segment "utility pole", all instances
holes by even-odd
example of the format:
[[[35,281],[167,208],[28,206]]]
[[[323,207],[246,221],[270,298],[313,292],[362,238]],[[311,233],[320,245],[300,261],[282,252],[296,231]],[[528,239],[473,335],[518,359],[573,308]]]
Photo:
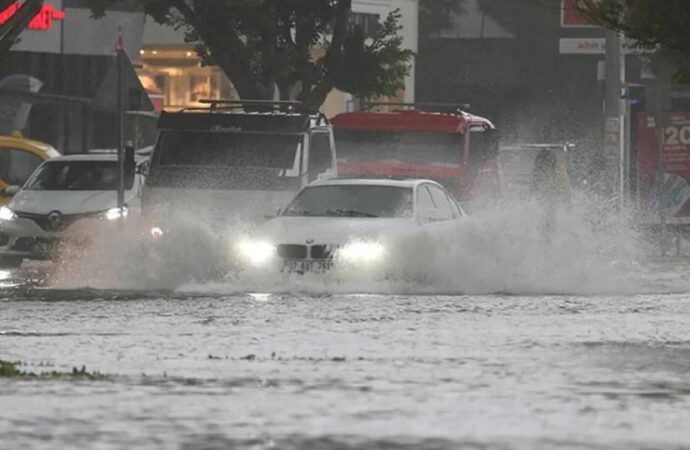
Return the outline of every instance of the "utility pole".
[[[122,28],[119,26],[116,47],[117,81],[117,108],[118,126],[117,151],[118,173],[117,206],[120,212],[120,218],[124,218],[124,187],[125,183],[124,152],[124,103],[123,99],[124,87],[123,88],[124,54]]]
[[[605,98],[604,113],[605,117],[604,138],[604,158],[606,165],[604,186],[606,192],[617,195],[620,203],[623,204],[626,196],[625,188],[626,184],[625,179],[626,174],[625,165],[626,160],[623,127],[626,110],[623,97],[623,89],[625,81],[625,63],[621,36],[617,31],[607,30],[606,35],[605,76]]]

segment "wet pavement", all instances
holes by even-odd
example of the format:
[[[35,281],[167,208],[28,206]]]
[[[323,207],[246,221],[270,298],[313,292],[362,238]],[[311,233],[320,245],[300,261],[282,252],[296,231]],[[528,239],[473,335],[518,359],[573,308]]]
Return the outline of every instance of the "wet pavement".
[[[107,376],[96,379],[0,378],[0,448],[87,448],[92,449],[159,448],[204,449],[227,448],[366,448],[489,448],[493,449],[690,448],[690,379],[690,296],[680,284],[690,264],[682,260],[647,268],[649,289],[642,293],[595,295],[488,295],[250,294],[212,288],[213,294],[190,288],[171,291],[139,291],[45,288],[41,269],[0,273],[0,360],[22,361],[24,370],[37,373],[83,366]]]

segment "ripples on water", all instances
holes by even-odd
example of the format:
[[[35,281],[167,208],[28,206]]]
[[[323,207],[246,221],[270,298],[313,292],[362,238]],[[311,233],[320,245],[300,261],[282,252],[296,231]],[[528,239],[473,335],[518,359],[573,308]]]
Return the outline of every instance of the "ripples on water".
[[[690,415],[690,336],[688,325],[690,302],[685,281],[686,261],[651,263],[642,260],[632,232],[564,218],[559,236],[545,247],[529,213],[491,212],[459,228],[456,243],[427,241],[439,264],[428,266],[441,275],[430,283],[380,283],[370,280],[228,280],[211,283],[180,282],[159,286],[124,282],[124,274],[132,274],[137,261],[121,258],[136,247],[116,240],[109,255],[100,248],[77,265],[48,269],[29,265],[20,272],[0,272],[0,359],[24,361],[28,371],[68,370],[77,365],[109,375],[104,380],[54,380],[0,379],[0,448],[6,448],[357,449],[476,448],[480,449],[681,448],[690,442],[687,419]]]

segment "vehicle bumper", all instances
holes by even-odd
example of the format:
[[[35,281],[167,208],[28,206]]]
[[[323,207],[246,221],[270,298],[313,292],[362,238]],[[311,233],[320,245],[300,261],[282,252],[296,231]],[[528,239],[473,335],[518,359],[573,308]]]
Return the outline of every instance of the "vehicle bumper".
[[[44,230],[37,225],[33,220],[20,218],[10,221],[0,221],[0,256],[9,257],[22,257],[28,259],[35,259],[44,260],[53,258],[59,246],[69,243],[80,246],[88,245],[91,240],[85,235],[72,232],[68,229],[61,232],[52,232]]]

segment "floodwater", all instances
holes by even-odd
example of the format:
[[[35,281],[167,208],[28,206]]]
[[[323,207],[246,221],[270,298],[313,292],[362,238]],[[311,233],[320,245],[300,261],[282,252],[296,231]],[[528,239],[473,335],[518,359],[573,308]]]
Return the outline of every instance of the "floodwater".
[[[69,370],[76,365],[108,375],[104,380],[0,379],[0,448],[171,448],[194,449],[237,448],[433,448],[525,448],[690,448],[690,379],[690,295],[684,293],[597,296],[425,295],[196,294],[191,292],[150,292],[38,289],[25,286],[27,274],[3,272],[5,287],[0,292],[0,358],[23,361],[28,371]],[[658,279],[682,278],[683,262],[662,273]]]
[[[631,261],[625,245],[619,245],[615,256],[598,244],[592,253],[584,252],[592,242],[613,243],[613,237],[550,241],[557,253],[552,255],[516,244],[531,226],[512,220],[515,236],[488,221],[466,233],[502,231],[502,245],[489,248],[491,258],[473,251],[464,261],[459,253],[446,281],[460,279],[467,288],[464,294],[451,282],[442,283],[440,289],[366,289],[357,284],[334,287],[311,279],[294,284],[258,285],[253,290],[230,282],[188,283],[165,289],[147,289],[95,283],[97,274],[73,276],[73,287],[51,283],[43,266],[0,272],[0,359],[23,362],[21,369],[37,373],[83,366],[106,376],[98,379],[46,378],[0,378],[0,448],[169,449],[393,449],[491,449],[690,448],[690,286],[686,281],[690,259]],[[477,234],[462,244],[467,254],[478,239]]]

